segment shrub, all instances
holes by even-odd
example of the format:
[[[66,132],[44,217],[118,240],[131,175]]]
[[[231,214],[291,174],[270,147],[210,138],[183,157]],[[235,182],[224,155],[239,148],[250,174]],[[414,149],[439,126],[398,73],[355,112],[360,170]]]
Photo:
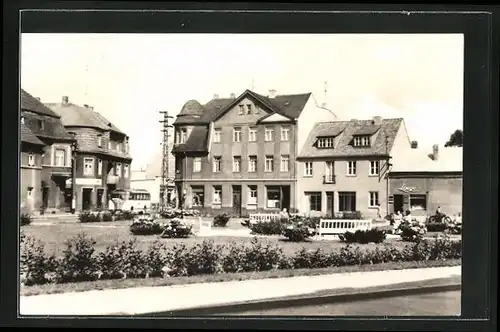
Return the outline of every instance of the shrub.
[[[229,221],[230,221],[230,216],[226,213],[222,213],[224,214],[220,214],[214,217],[213,224],[214,227],[226,227]]]
[[[200,244],[198,244],[189,250],[188,254],[188,258],[187,275],[212,274],[220,273],[224,272],[222,259],[223,251],[223,246],[219,245],[215,245],[212,240],[205,240]]]
[[[143,278],[148,274],[148,270],[143,252],[137,248],[136,241],[134,240],[130,240],[128,241],[118,242],[107,247],[104,252],[99,255],[97,261],[99,268],[98,274],[101,279],[135,278]]]
[[[386,231],[375,228],[368,230],[358,230],[353,233],[351,232],[347,232],[342,235],[339,235],[340,241],[348,243],[358,243],[362,244],[373,243],[382,243],[386,238]]]
[[[428,232],[443,232],[447,229],[447,225],[444,223],[428,223],[426,226]]]
[[[113,215],[109,212],[103,212],[101,216],[101,220],[104,222],[108,222],[113,221]]]
[[[425,226],[422,226],[418,224],[415,224],[411,225],[407,223],[404,223],[400,225],[400,235],[403,241],[412,242],[417,242],[421,240],[426,231],[426,230]]]
[[[252,233],[256,234],[265,235],[282,235],[287,225],[283,223],[279,220],[272,220],[270,221],[263,222],[259,222],[252,224],[250,224],[250,228],[252,232]]]
[[[182,221],[182,219],[175,218],[170,220],[167,224],[163,226],[163,230],[161,233],[161,237],[164,238],[185,238],[190,237],[188,236],[192,234],[192,226],[187,224]]]
[[[21,234],[20,245],[21,243],[20,252],[20,269],[22,276],[21,275],[22,282],[26,285],[44,284],[53,281],[53,273],[56,269],[57,263],[54,256],[46,256],[45,251],[45,247],[43,242],[32,237]]]
[[[359,211],[345,211],[343,212],[338,212],[334,214],[333,219],[338,219],[355,220],[359,220],[363,219],[362,217],[362,213]]]
[[[284,258],[284,254],[282,249],[275,245],[273,246],[269,244],[264,245],[257,238],[253,238],[250,245],[244,249],[243,267],[243,271],[247,272],[254,271],[265,271],[270,270],[277,269],[281,266],[281,262]]]
[[[290,226],[284,229],[284,236],[288,238],[289,241],[294,242],[303,242],[315,234],[315,230],[304,225],[299,226],[298,225],[294,226]]]
[[[22,213],[20,216],[20,225],[23,226],[31,224],[32,220],[32,216],[28,213]]]
[[[125,221],[133,220],[136,216],[136,213],[135,213],[131,211],[125,210],[123,211],[114,211],[114,216],[116,221],[122,220]]]
[[[58,262],[56,271],[56,278],[58,283],[88,281],[95,280],[97,277],[98,266],[94,252],[95,241],[84,233],[83,233],[67,240],[65,244],[66,248],[63,252],[63,257]]]
[[[89,211],[83,211],[78,215],[79,222],[83,223],[96,222],[100,222],[101,220],[99,213],[93,213]]]
[[[163,233],[164,229],[164,227],[157,222],[151,221],[139,221],[132,223],[130,226],[130,232],[135,235],[158,235]]]

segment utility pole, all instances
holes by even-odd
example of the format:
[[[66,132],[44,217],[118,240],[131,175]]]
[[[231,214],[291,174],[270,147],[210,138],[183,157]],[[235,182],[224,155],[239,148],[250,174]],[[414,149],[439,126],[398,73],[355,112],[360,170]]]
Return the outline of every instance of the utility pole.
[[[170,154],[168,140],[170,136],[169,132],[169,128],[173,127],[169,122],[173,117],[168,115],[168,111],[159,111],[159,113],[163,115],[163,119],[159,121],[162,125],[161,133],[163,133],[162,146],[162,154],[161,185],[161,190],[163,194],[161,196],[161,210],[165,210],[168,203],[170,203],[167,199],[167,195],[168,191],[167,187],[169,180],[169,156]]]

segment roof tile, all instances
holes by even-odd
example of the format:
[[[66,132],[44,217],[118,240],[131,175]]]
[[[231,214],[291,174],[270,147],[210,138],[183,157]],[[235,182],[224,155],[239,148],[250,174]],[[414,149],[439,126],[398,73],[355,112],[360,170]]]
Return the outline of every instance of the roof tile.
[[[45,145],[41,140],[36,137],[31,130],[27,127],[25,123],[21,123],[21,142],[26,143],[43,146]]]

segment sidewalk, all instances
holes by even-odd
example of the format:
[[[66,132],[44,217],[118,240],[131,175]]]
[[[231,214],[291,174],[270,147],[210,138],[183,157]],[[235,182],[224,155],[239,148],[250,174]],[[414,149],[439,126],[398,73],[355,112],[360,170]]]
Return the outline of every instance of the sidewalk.
[[[461,274],[461,266],[431,268],[367,272],[346,273],[316,276],[306,276],[276,279],[269,279],[169,286],[106,290],[72,293],[29,296],[20,298],[20,315],[133,315],[226,304],[308,294],[316,292],[350,287],[358,289],[409,282],[422,281],[439,278],[445,278]]]

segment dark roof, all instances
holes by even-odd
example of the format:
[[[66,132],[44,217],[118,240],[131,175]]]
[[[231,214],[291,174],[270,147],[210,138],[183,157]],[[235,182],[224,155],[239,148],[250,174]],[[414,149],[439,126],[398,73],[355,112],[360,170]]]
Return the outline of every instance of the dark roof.
[[[296,119],[300,115],[312,93],[285,95],[279,95],[273,98],[266,97],[249,90],[245,90],[238,98],[213,99],[202,106],[203,112],[199,115],[200,109],[196,106],[196,112],[184,112],[185,108],[191,108],[195,106],[195,101],[188,101],[183,107],[173,124],[207,124],[221,116],[229,108],[233,106],[240,100],[247,95],[254,98],[258,102],[273,112],[277,113],[292,119]]]
[[[20,100],[21,110],[29,111],[37,114],[44,115],[56,118],[60,118],[61,117],[46,106],[39,100],[21,88]]]
[[[187,115],[196,116],[200,116],[204,113],[203,107],[198,101],[194,100],[189,100],[189,101],[185,103],[180,112],[178,116],[189,116]]]
[[[21,142],[36,145],[44,146],[45,144],[33,134],[33,132],[23,123],[21,123]]]
[[[202,125],[194,126],[186,142],[182,144],[175,145],[171,151],[175,153],[180,152],[202,152],[206,151],[208,138],[208,127]]]
[[[313,128],[308,137],[298,157],[300,158],[323,157],[342,157],[372,155],[386,155],[386,151],[390,151],[393,145],[397,133],[403,122],[403,118],[397,118],[393,119],[383,119],[379,129],[373,136],[374,141],[370,147],[355,147],[351,145],[353,135],[365,127],[372,124],[372,120],[356,120],[346,121],[324,122],[317,123]],[[314,145],[318,137],[322,137],[327,136],[331,133],[337,133],[338,131],[341,134],[336,138],[340,141],[336,142],[335,148],[329,149],[317,149]],[[387,147],[386,144],[386,136],[387,138]]]
[[[60,117],[53,117],[41,114],[34,113],[30,111],[23,110],[21,114],[24,118],[25,125],[29,128],[29,130],[39,138],[46,138],[58,140],[73,140],[72,136],[67,132],[62,123]],[[43,126],[40,124],[43,123]]]
[[[357,136],[361,136],[372,135],[376,133],[381,127],[380,125],[374,125],[370,123],[366,123],[368,124],[365,124],[354,133],[353,135]]]

